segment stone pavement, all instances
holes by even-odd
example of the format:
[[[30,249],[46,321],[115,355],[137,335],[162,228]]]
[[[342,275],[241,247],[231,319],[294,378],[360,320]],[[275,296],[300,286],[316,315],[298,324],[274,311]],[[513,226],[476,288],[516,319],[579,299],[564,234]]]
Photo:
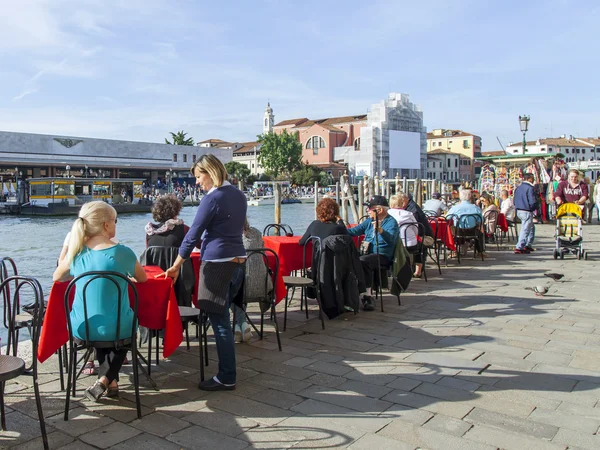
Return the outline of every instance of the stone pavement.
[[[303,312],[293,309],[286,333],[282,333],[283,352],[277,351],[275,335],[270,327],[265,340],[236,345],[240,379],[234,392],[207,393],[197,390],[198,370],[197,345],[188,352],[183,345],[168,361],[162,361],[153,374],[161,390],[153,391],[142,384],[143,419],[136,420],[132,391],[124,375],[121,381],[125,390],[120,400],[104,400],[98,404],[74,400],[68,423],[61,419],[65,395],[58,390],[56,358],[41,366],[41,381],[50,440],[52,448],[79,449],[95,448],[200,449],[288,448],[411,449],[600,449],[600,381],[599,226],[585,226],[587,248],[591,250],[589,261],[579,261],[570,256],[556,262],[552,257],[552,226],[538,226],[537,253],[530,255],[516,255],[490,246],[486,262],[466,257],[460,266],[452,260],[441,276],[429,265],[429,282],[415,280],[398,307],[395,297],[385,297],[386,312],[363,312],[326,323],[322,331],[314,307],[307,322]],[[24,449],[41,448],[30,378],[23,377],[6,385],[7,423],[10,431],[0,433],[0,446],[17,446]],[[549,294],[539,298],[523,287],[549,283]],[[547,271],[565,273],[564,282],[555,282],[540,275]],[[210,342],[211,360],[207,374],[216,372],[214,344]],[[79,386],[86,386],[91,380],[83,379]]]

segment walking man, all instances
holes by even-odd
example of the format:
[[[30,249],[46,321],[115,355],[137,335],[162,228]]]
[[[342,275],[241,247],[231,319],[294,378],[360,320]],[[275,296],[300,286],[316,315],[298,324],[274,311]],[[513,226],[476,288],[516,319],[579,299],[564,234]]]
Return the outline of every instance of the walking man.
[[[534,178],[532,173],[525,173],[523,182],[515,189],[514,198],[514,204],[517,212],[517,216],[521,221],[521,228],[517,245],[514,251],[515,254],[527,254],[534,250],[532,246],[535,234],[535,225],[533,221],[534,212],[538,207],[538,198],[533,183]]]

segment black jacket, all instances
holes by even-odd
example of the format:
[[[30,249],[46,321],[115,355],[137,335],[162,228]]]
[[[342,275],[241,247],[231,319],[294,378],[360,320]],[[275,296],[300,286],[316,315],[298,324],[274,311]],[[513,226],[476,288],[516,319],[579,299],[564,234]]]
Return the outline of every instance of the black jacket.
[[[174,288],[177,300],[179,306],[192,306],[191,300],[195,282],[195,276],[192,263],[188,258],[183,264],[180,269],[180,273],[175,283]],[[141,265],[153,265],[161,267],[161,269],[166,270],[171,267],[178,255],[179,247],[157,246],[151,246],[144,250],[139,259]]]
[[[411,199],[405,209],[413,213],[417,222],[422,224],[425,231],[425,235],[433,237],[433,231],[426,215],[421,208],[417,205],[415,201]]]
[[[322,309],[330,320],[344,312],[345,305],[358,312],[359,304],[359,294],[367,290],[358,251],[351,237],[347,235],[333,235],[322,240],[322,246],[319,263],[319,293]]]

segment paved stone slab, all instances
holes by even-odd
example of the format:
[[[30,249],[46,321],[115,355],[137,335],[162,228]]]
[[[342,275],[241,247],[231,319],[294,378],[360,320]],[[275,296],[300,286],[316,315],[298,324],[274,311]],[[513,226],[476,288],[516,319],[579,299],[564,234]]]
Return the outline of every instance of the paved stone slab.
[[[390,407],[391,403],[381,400],[370,398],[355,392],[339,390],[320,386],[312,386],[298,394],[301,396],[347,408],[358,411],[370,413],[378,413],[384,411]]]
[[[167,440],[186,448],[192,448],[200,450],[213,450],[218,448],[220,450],[240,450],[248,446],[248,442],[237,439],[203,428],[196,426],[192,426],[167,436]]]
[[[459,437],[464,435],[472,426],[470,423],[447,416],[441,414],[437,414],[423,425],[426,428],[439,431],[445,433]]]
[[[158,436],[163,437],[173,433],[189,426],[189,422],[184,421],[167,414],[157,412],[143,416],[142,419],[137,419],[130,423],[131,426],[144,432],[154,434]]]
[[[464,435],[465,439],[502,448],[508,450],[565,450],[566,446],[558,443],[545,441],[527,436],[481,425],[476,425]]]
[[[497,447],[493,445],[484,445],[448,434],[407,423],[401,420],[396,420],[377,433],[378,435],[383,436],[419,447],[434,450],[497,450]]]
[[[375,450],[373,449],[382,450],[414,450],[415,446],[411,444],[402,442],[375,434],[366,434],[348,447],[349,450]]]
[[[360,381],[351,380],[337,387],[338,389],[343,390],[355,392],[368,397],[376,398],[380,398],[390,393],[393,389],[372,384]]]
[[[569,449],[574,446],[591,450],[597,450],[600,446],[600,435],[593,435],[584,433],[564,428],[566,429],[560,429],[554,438],[552,442],[569,445]]]
[[[84,434],[80,435],[79,439],[84,442],[99,448],[108,448],[119,443],[139,434],[141,431],[126,424],[118,422],[114,422],[104,427],[100,428]]]
[[[528,435],[535,438],[547,440],[551,440],[555,436],[559,429],[557,426],[549,425],[530,420],[525,420],[512,416],[488,410],[480,407],[475,407],[463,420],[469,423],[480,425],[484,425],[512,432]]]
[[[181,446],[154,435],[150,434],[140,434],[136,436],[112,447],[111,450],[129,450],[133,449],[154,450],[181,450]]]
[[[310,399],[292,408],[292,410],[306,416],[313,418],[324,418],[348,427],[356,428],[368,432],[375,432],[382,428],[392,421],[392,417],[387,417],[384,413],[380,416],[358,412],[350,409]]]
[[[56,428],[67,434],[77,437],[84,433],[88,433],[101,427],[105,427],[113,423],[113,420],[82,408],[77,408],[70,411],[70,412],[68,421],[64,421],[64,416],[62,413],[46,419],[47,424]]]
[[[547,410],[536,408],[529,417],[531,420],[556,426],[573,430],[577,430],[591,434],[596,432],[600,426],[600,421],[596,419],[568,415],[563,412]]]
[[[258,422],[250,419],[207,407],[181,418],[181,422],[191,423],[232,437],[235,437],[249,430],[261,426]]]

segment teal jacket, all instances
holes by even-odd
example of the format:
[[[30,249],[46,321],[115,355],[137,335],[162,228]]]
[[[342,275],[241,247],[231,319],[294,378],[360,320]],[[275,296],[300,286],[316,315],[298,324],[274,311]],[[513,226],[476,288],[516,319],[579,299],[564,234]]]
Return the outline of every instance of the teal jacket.
[[[382,233],[378,233],[379,254],[386,256],[391,262],[394,258],[394,253],[399,234],[398,222],[388,214],[381,222]],[[352,236],[366,235],[364,240],[371,243],[370,253],[376,253],[375,232],[372,220],[368,219],[355,227],[348,229],[348,233]]]

